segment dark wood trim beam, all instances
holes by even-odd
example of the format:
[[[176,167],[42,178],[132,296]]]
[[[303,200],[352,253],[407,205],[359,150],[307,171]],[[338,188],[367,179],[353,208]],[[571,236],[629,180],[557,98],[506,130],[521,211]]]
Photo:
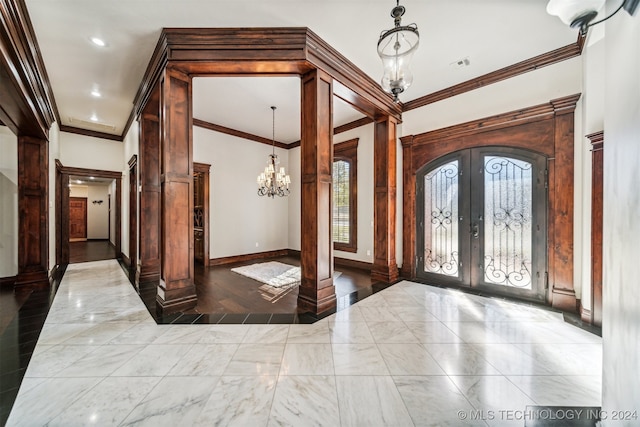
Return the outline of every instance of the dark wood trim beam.
[[[81,168],[64,166],[57,160],[57,167],[59,164],[59,172],[70,175],[76,175],[89,177],[91,176],[108,179],[122,179],[122,173],[123,172],[92,169]]]
[[[582,47],[580,43],[575,43],[563,47],[537,56],[467,81],[433,93],[408,102],[403,105],[403,112],[409,111],[418,108],[467,92],[541,68],[550,65],[564,61],[581,55]]]
[[[194,118],[193,121],[193,125],[213,131],[225,134],[230,135],[264,144],[271,146],[274,143],[270,139],[262,137],[241,131],[212,123],[202,120]],[[275,146],[283,149],[287,149],[291,148],[289,145],[281,142],[275,141]]]
[[[225,257],[213,258],[209,260],[209,266],[218,266],[251,261],[291,255],[290,254],[290,250],[286,249],[279,250],[267,251],[256,253],[238,255]],[[298,257],[300,254],[298,251]]]
[[[2,56],[0,62],[0,119],[17,135],[25,135],[48,140],[48,132],[51,126],[58,116],[57,109],[46,70],[24,0],[0,0],[0,52]]]
[[[84,129],[66,125],[60,125],[60,131],[70,133],[91,137],[110,140],[122,142],[124,138],[124,134],[122,135],[118,135],[112,134],[96,131]]]
[[[302,75],[314,69],[321,69],[336,81],[335,94],[372,118],[391,115],[400,120],[401,108],[378,84],[310,30],[301,28],[164,28],[134,101],[136,116],[140,115],[149,99],[151,91],[169,63],[189,76],[224,75],[283,75]]]
[[[0,289],[2,288],[13,289],[16,281],[16,276],[10,276],[8,277],[0,277]]]
[[[348,131],[356,128],[370,124],[374,122],[374,120],[368,117],[364,117],[362,118],[337,127],[334,130],[334,135]]]

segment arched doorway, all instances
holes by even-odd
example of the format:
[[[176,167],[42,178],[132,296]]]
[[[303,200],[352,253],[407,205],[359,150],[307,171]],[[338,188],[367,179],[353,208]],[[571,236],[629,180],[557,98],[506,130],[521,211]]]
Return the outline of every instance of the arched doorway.
[[[432,283],[457,285],[487,292],[540,301],[545,300],[546,250],[546,211],[547,207],[546,184],[546,157],[528,150],[505,147],[483,147],[457,151],[434,160],[420,168],[416,175],[417,253],[416,276]]]

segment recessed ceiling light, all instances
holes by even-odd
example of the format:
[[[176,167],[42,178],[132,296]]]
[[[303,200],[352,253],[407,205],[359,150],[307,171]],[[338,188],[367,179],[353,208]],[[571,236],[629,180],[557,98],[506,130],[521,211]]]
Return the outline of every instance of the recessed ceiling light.
[[[98,121],[98,119],[96,115],[94,113],[90,118],[91,121],[96,122]]]
[[[90,39],[92,43],[98,46],[102,47],[106,46],[106,43],[101,39],[97,37],[91,37]]]
[[[92,176],[91,175],[90,179],[93,180],[96,178]]]
[[[96,97],[100,97],[102,96],[100,92],[97,90],[92,90],[91,93],[92,96]]]

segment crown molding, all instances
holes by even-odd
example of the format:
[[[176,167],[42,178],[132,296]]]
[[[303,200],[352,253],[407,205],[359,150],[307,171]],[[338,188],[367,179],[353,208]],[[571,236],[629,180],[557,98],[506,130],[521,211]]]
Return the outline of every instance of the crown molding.
[[[85,129],[66,125],[60,125],[60,131],[70,133],[91,137],[116,141],[122,142],[125,139],[123,135],[110,134],[102,132],[90,130]]]
[[[281,142],[275,141],[275,145],[270,139],[248,133],[219,125],[202,120],[194,118],[193,121],[193,126],[197,126],[203,128],[213,131],[253,141],[264,144],[269,146],[274,145],[279,148],[286,149],[290,149],[289,145]]]
[[[2,56],[0,63],[0,100],[0,120],[11,129],[17,135],[26,135],[44,139],[48,139],[48,132],[51,126],[59,117],[47,72],[41,55],[36,36],[31,23],[24,0],[0,0],[0,52]]]

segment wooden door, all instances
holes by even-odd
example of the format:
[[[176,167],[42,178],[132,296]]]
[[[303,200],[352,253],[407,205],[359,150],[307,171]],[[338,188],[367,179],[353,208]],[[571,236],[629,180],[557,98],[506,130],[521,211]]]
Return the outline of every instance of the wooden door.
[[[69,241],[81,241],[87,239],[87,199],[78,197],[69,197]]]

